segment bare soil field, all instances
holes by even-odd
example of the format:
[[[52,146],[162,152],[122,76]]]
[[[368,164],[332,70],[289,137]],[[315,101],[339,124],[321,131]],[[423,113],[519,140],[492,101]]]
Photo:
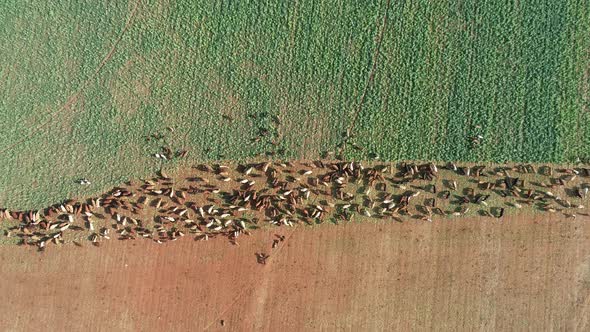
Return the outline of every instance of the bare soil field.
[[[0,330],[110,330],[263,330],[483,330],[588,330],[590,313],[590,226],[586,217],[568,221],[556,214],[532,217],[509,216],[501,220],[478,218],[450,220],[428,223],[411,220],[401,223],[380,221],[306,227],[261,229],[242,239],[239,246],[229,244],[227,239],[219,238],[208,241],[194,241],[188,238],[162,245],[143,242],[111,241],[98,248],[88,244],[83,247],[63,247],[44,252],[13,246],[0,246],[1,283]],[[256,263],[256,252],[271,254],[265,265]],[[276,249],[270,249],[275,234],[285,235],[285,239]]]

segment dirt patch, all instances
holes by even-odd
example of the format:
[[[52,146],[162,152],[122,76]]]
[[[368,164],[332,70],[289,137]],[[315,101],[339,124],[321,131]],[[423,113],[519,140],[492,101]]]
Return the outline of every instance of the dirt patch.
[[[588,319],[588,311],[576,309],[581,305],[569,301],[569,296],[584,284],[590,252],[590,224],[582,220],[549,219],[545,217],[535,219],[509,218],[503,222],[475,219],[426,224],[413,221],[405,223],[375,222],[262,230],[243,240],[239,246],[228,246],[225,240],[198,242],[186,239],[164,246],[149,243],[111,242],[99,249],[91,246],[58,249],[43,253],[6,246],[0,247],[0,261],[2,267],[0,290],[4,296],[0,309],[6,313],[0,324],[1,330],[30,330],[50,327],[49,330],[79,330],[90,327],[106,330],[183,330],[194,329],[224,330],[275,330],[281,328],[296,330],[328,329],[369,330],[433,329],[446,330],[583,329]],[[275,232],[287,237],[280,249],[270,249]],[[261,251],[271,254],[266,265],[257,264],[254,254]]]
[[[96,69],[93,75],[83,82],[80,85],[75,92],[71,94],[63,105],[56,110],[48,113],[50,116],[49,120],[38,124],[30,128],[32,129],[28,134],[23,135],[21,139],[2,149],[0,153],[4,153],[14,148],[14,147],[27,141],[37,132],[38,132],[45,127],[51,124],[53,119],[58,118],[63,113],[69,110],[69,105],[76,101],[79,95],[83,93],[85,89],[100,73],[102,69],[115,53],[118,45],[126,31],[127,31],[132,24],[135,15],[139,6],[140,1],[139,0],[134,3],[134,6],[125,25],[115,41],[110,51],[106,55]]]
[[[237,93],[216,73],[212,71],[210,74],[211,80],[207,82],[207,91],[205,94],[205,98],[211,102],[215,108],[217,108],[222,116],[226,117],[232,121],[237,120],[241,120],[244,118],[243,103],[238,93]]]
[[[240,63],[240,67],[243,72],[248,74],[250,76],[255,78],[264,83],[267,83],[268,76],[265,72],[264,68],[253,61],[248,59],[247,59]]]
[[[129,114],[134,114],[139,108],[143,101],[147,100],[151,94],[151,82],[149,78],[144,75],[137,72],[137,67],[140,66],[146,67],[145,59],[136,56],[135,58],[127,61],[119,70],[113,81],[110,81],[109,88],[114,104],[119,112],[123,112]],[[140,77],[133,77],[138,75]]]
[[[84,95],[78,95],[72,100],[67,104],[63,107],[67,110],[59,118],[58,122],[57,127],[61,133],[66,133],[71,136],[73,129],[73,123],[75,118],[77,114],[82,114],[85,109],[85,99]]]
[[[35,128],[38,124],[46,120],[51,129],[62,134],[72,135],[73,123],[76,116],[84,111],[85,107],[85,100],[84,95],[78,95],[73,96],[63,105],[64,113],[59,117],[50,116],[52,107],[48,105],[43,112],[35,113],[31,114],[31,116],[24,118],[22,124],[19,125],[25,128]]]
[[[314,106],[319,98],[315,94],[307,97],[303,107],[290,105],[282,102],[279,107],[279,112],[278,117],[281,122],[277,125],[278,137],[279,142],[287,138],[290,140],[286,142],[288,149],[294,151],[295,156],[299,159],[308,159],[313,157],[319,155],[325,142],[331,136],[326,134],[331,128],[330,123],[331,119],[324,114],[318,114],[310,111]],[[291,133],[298,133],[294,135]]]

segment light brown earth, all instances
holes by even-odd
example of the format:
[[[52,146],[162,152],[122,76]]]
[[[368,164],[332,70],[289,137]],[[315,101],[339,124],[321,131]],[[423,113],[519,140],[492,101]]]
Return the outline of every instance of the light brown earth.
[[[221,238],[206,242],[186,238],[162,245],[141,241],[109,241],[99,247],[53,247],[44,252],[13,246],[0,246],[1,283],[0,330],[39,330],[48,331],[81,330],[166,330],[170,331],[209,330],[397,330],[571,330],[585,331],[590,327],[590,219],[565,220],[555,215],[538,215],[536,220],[508,216],[502,221],[487,219],[438,220],[433,223],[411,220],[403,223],[373,222],[259,230],[249,237],[242,237],[238,247]],[[287,239],[279,249],[270,249],[274,233],[286,235]],[[256,264],[255,253],[263,251],[271,255],[266,265]]]

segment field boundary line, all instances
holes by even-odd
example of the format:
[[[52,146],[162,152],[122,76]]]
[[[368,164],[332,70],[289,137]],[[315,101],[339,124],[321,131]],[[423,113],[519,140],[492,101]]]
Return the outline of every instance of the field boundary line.
[[[30,139],[40,129],[47,126],[52,121],[54,117],[69,109],[69,107],[79,96],[89,84],[93,80],[97,77],[106,64],[112,57],[116,51],[117,47],[122,39],[124,35],[132,24],[132,22],[136,15],[141,0],[136,0],[135,5],[130,14],[123,28],[107,54],[103,58],[100,64],[98,65],[93,74],[80,85],[76,92],[69,96],[65,103],[53,113],[48,113],[50,118],[46,121],[35,127],[33,127],[29,134],[23,136],[23,138],[0,150],[0,153],[4,153],[9,151],[18,145],[23,143]]]
[[[391,4],[391,0],[387,0],[385,7],[385,13],[384,11],[381,27],[376,44],[376,48],[373,57],[373,63],[365,86],[358,105],[356,110],[353,116],[351,123],[347,129],[345,138],[342,146],[340,150],[339,154],[341,154],[345,148],[348,140],[352,135],[353,130],[359,115],[362,110],[367,93],[374,79],[376,71],[378,60],[380,53],[380,49],[383,38],[384,32],[387,24],[388,12]]]

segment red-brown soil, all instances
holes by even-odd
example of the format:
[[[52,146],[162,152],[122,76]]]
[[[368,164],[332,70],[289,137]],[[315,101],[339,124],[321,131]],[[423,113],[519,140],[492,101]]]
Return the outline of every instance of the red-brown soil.
[[[227,239],[220,238],[205,242],[184,238],[172,243],[109,241],[99,248],[90,245],[80,248],[69,246],[38,252],[33,248],[1,246],[0,330],[42,330],[46,331],[83,330],[265,330],[441,330],[588,330],[590,314],[590,225],[587,219],[566,220],[555,215],[539,215],[535,219],[509,216],[502,221],[487,219],[442,220],[431,224],[413,220],[402,223],[370,222],[308,227],[262,229],[240,238],[239,246],[229,245]],[[271,249],[272,239],[276,233],[287,236],[278,249]],[[270,253],[266,266],[256,263],[255,252]]]

